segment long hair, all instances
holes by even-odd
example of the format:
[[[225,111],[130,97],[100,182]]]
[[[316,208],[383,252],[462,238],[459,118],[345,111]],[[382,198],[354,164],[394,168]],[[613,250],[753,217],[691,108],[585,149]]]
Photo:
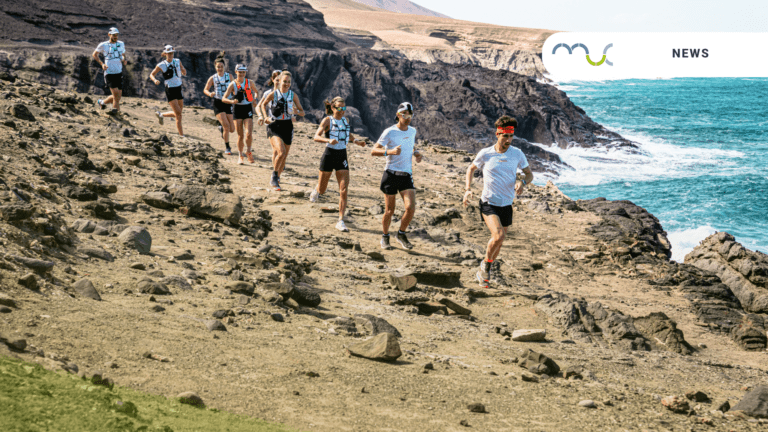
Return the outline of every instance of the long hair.
[[[277,82],[276,78],[280,75],[281,71],[274,71],[268,80],[265,85],[268,87],[273,87],[275,86]]]
[[[327,100],[324,101],[326,114],[330,116],[330,115],[334,114],[333,113],[332,107],[338,102],[340,102],[345,103],[345,99],[339,96],[333,98],[330,102]]]
[[[221,51],[215,59],[214,61],[214,65],[216,65],[219,63],[225,64],[225,51]]]

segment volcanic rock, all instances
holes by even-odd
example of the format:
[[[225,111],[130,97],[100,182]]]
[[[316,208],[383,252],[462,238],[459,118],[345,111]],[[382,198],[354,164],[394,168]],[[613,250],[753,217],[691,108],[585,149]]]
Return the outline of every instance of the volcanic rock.
[[[390,333],[382,333],[363,342],[352,345],[348,349],[352,355],[373,360],[390,361],[394,361],[402,355],[398,341],[396,336]]]
[[[218,220],[225,220],[235,225],[239,224],[240,219],[243,214],[243,208],[240,199],[237,195],[221,193],[215,190],[198,186],[189,186],[183,185],[170,188],[170,192],[172,196],[172,202],[177,206],[184,206],[189,210],[189,214],[212,218]]]
[[[94,300],[101,301],[101,297],[91,281],[87,279],[82,279],[74,284],[73,283],[73,287],[76,291],[81,297],[89,298]]]
[[[372,337],[383,333],[389,333],[398,337],[402,336],[398,329],[385,320],[385,319],[368,314],[359,314],[354,316],[354,320],[356,324],[367,331]]]

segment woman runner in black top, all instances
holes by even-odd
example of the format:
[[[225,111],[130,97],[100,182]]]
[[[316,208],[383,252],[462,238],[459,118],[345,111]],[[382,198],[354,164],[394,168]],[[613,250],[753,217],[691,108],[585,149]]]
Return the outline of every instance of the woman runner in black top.
[[[214,114],[220,123],[219,127],[225,144],[225,155],[231,155],[231,150],[229,142],[229,136],[231,132],[235,132],[235,125],[233,119],[233,108],[231,104],[227,104],[222,101],[223,96],[231,81],[230,74],[225,71],[224,51],[216,59],[214,63],[217,73],[210,77],[206,84],[204,91],[205,94],[213,99],[213,108]]]
[[[170,45],[166,45],[162,54],[166,59],[158,64],[150,74],[150,78],[157,86],[161,82],[155,77],[157,73],[162,72],[165,82],[165,90],[168,102],[171,107],[172,111],[162,113],[157,110],[156,114],[160,123],[162,126],[164,117],[174,117],[179,135],[184,138],[182,123],[183,98],[181,89],[182,87],[182,76],[186,76],[187,72],[181,63],[179,59],[174,59],[175,49]]]
[[[317,202],[319,196],[325,193],[331,174],[336,170],[336,176],[339,186],[339,219],[335,227],[340,231],[347,232],[348,230],[343,219],[347,203],[347,195],[349,180],[349,171],[347,155],[347,143],[351,141],[362,147],[366,146],[365,141],[353,139],[348,119],[344,117],[346,110],[345,99],[337,97],[330,102],[325,100],[326,112],[329,117],[324,118],[318,128],[314,137],[315,142],[325,143],[327,146],[321,160],[318,184],[309,197],[311,202]]]

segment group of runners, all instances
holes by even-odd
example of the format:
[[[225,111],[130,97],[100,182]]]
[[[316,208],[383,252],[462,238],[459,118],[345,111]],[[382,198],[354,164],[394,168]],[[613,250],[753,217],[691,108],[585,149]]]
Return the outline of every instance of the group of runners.
[[[247,65],[237,64],[234,78],[227,72],[223,52],[214,62],[216,73],[208,79],[203,93],[213,99],[213,108],[225,146],[225,154],[232,155],[229,139],[232,133],[237,133],[238,164],[255,163],[252,150],[254,116],[259,126],[266,125],[266,133],[272,148],[272,172],[269,185],[277,191],[281,190],[280,180],[293,139],[293,122],[305,113],[298,97],[291,89],[292,76],[289,71],[273,70],[267,83],[268,89],[261,97],[253,81],[247,77]],[[467,169],[463,206],[469,205],[473,193],[471,183],[476,170],[481,170],[484,183],[478,206],[482,217],[491,234],[484,259],[475,275],[480,285],[487,288],[491,279],[492,263],[496,260],[513,219],[512,205],[515,197],[534,179],[522,150],[511,146],[517,122],[513,117],[502,116],[495,123],[496,144],[480,151]],[[397,195],[401,195],[404,209],[395,239],[407,251],[413,248],[406,233],[415,213],[416,201],[412,162],[422,162],[422,155],[416,147],[416,129],[410,126],[414,115],[414,106],[407,101],[397,107],[394,125],[384,131],[372,149],[371,155],[387,159],[380,186],[385,198],[385,208],[382,220],[381,248],[390,250],[390,227],[396,208]],[[344,221],[350,180],[347,147],[351,142],[365,148],[365,141],[356,139],[351,131],[345,99],[339,96],[325,102],[326,117],[321,120],[313,141],[327,145],[319,164],[318,182],[308,200],[316,203],[326,191],[330,178],[334,172],[339,186],[339,218],[335,228],[343,232],[349,231]],[[95,103],[103,109],[110,103],[118,112],[122,89],[122,67],[126,64],[124,43],[118,40],[118,28],[110,28],[108,41],[100,43],[92,55],[104,70],[105,81],[111,95]],[[166,96],[172,111],[155,113],[161,125],[165,117],[174,117],[179,136],[184,136],[182,126],[183,97],[181,92],[182,78],[187,72],[180,60],[174,57],[174,47],[167,44],[162,52],[164,58],[150,74],[150,79],[159,86],[158,72],[163,74]]]

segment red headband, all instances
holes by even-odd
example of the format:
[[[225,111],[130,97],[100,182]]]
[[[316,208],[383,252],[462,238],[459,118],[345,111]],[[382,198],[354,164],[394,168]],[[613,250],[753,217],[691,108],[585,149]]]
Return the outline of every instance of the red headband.
[[[515,128],[514,126],[507,126],[503,127],[498,127],[497,129],[497,133],[508,134],[514,134]]]

